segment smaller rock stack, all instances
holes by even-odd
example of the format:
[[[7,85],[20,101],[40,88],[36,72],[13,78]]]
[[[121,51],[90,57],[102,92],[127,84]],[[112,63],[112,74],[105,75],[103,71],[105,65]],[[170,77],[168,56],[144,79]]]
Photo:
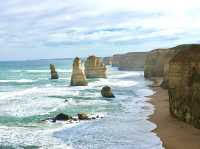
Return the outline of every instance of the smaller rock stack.
[[[55,68],[55,65],[51,64],[50,65],[51,75],[51,79],[58,79],[59,78]]]
[[[113,95],[111,87],[108,86],[104,86],[101,91],[102,96],[108,98],[115,98],[115,96]]]
[[[73,65],[73,70],[71,78],[71,86],[87,86],[88,84],[86,80],[85,74],[83,72],[81,68],[81,62],[80,58],[76,57],[74,60]]]
[[[85,70],[86,78],[106,78],[106,67],[98,57],[94,56],[89,56],[86,61],[85,64]]]

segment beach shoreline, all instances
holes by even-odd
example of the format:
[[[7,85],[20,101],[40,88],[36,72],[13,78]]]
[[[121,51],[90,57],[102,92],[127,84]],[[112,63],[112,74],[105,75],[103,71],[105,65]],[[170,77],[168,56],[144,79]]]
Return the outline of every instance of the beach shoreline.
[[[190,125],[178,120],[170,115],[169,110],[168,94],[167,90],[157,86],[151,86],[151,87],[155,93],[154,95],[148,97],[150,97],[151,98],[150,103],[154,105],[155,110],[153,115],[151,115],[149,120],[157,125],[157,128],[152,132],[155,132],[160,138],[163,143],[164,148],[167,149],[199,149],[200,147],[200,129],[197,129]]]

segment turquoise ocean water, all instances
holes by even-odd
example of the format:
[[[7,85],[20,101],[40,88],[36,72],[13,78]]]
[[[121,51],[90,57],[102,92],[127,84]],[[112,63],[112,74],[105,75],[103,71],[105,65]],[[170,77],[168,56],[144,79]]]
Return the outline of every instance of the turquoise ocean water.
[[[147,120],[149,115],[153,113],[153,106],[147,102],[148,98],[144,96],[152,95],[153,91],[148,86],[149,82],[144,79],[143,72],[134,71],[130,72],[126,71],[118,71],[117,68],[108,67],[108,79],[89,79],[89,86],[81,87],[69,87],[72,68],[72,59],[66,60],[46,60],[7,62],[0,62],[0,149],[35,149],[39,148],[44,149],[116,149],[162,149],[162,143],[155,133],[151,132],[156,126]],[[61,112],[66,114],[75,115],[80,112],[86,112],[90,114],[99,114],[104,115],[103,119],[82,122],[70,124],[63,122],[52,123],[48,121],[42,121],[47,118],[55,116]],[[111,86],[116,97],[115,99],[107,99],[101,97],[100,90],[105,85]],[[60,77],[59,80],[50,80],[49,64],[55,64]]]

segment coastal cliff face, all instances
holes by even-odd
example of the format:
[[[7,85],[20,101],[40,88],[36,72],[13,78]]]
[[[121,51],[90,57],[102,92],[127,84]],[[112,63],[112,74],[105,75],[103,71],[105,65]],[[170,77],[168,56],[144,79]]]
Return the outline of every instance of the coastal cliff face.
[[[121,56],[119,63],[119,70],[126,70],[130,71],[135,70],[135,71],[144,70],[144,65],[147,54],[146,52],[132,52],[122,55]]]
[[[163,77],[164,75],[164,69],[164,65],[168,63],[171,57],[172,56],[168,56],[169,52],[170,53],[169,49],[157,49],[152,51],[147,55],[147,57],[145,63],[144,70],[144,74],[146,78],[157,77]],[[165,69],[166,69],[165,71],[167,71],[167,66]]]
[[[164,78],[163,79],[163,81],[162,85],[164,88],[168,88],[168,82],[169,62],[177,53],[186,47],[186,45],[181,45],[172,48],[164,49],[157,49],[150,52],[149,53],[146,58],[144,69],[144,74],[145,78],[160,77]]]
[[[191,124],[196,127],[200,129],[200,45],[187,45],[175,56],[172,59],[169,64],[169,82],[168,86],[169,98],[170,110],[171,114],[179,119]]]
[[[86,86],[88,84],[86,80],[85,74],[83,72],[81,68],[81,62],[80,57],[79,59],[78,57],[74,59],[73,66],[73,70],[71,78],[71,86]]]
[[[112,65],[112,58],[110,57],[104,57],[103,59],[103,63],[106,65]]]
[[[86,78],[106,78],[106,69],[107,71],[106,67],[100,59],[101,58],[99,58],[95,56],[89,56],[85,62],[85,72]]]

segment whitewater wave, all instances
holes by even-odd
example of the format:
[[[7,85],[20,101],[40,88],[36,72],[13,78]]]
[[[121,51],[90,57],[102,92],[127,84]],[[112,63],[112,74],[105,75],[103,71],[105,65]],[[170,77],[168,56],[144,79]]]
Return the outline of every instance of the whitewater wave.
[[[94,97],[101,97],[100,92],[96,92],[92,93],[88,92],[81,93],[86,95],[80,95],[80,91],[82,91],[77,88],[75,89],[72,87],[54,87],[49,84],[45,87],[35,87],[23,90],[8,92],[0,92],[0,104],[1,106],[0,111],[0,115],[5,116],[26,117],[36,115],[42,115],[61,110],[65,109],[66,107],[75,106],[84,106],[99,105],[103,105],[107,104],[107,101],[103,100],[99,100]],[[76,98],[80,96],[82,96],[85,98]],[[38,108],[33,108],[33,107],[37,107]]]
[[[73,149],[71,142],[65,143],[61,140],[60,139],[55,137],[54,134],[55,133],[59,131],[63,131],[64,129],[68,129],[77,126],[81,124],[92,122],[93,121],[74,121],[70,122],[62,121],[58,121],[55,123],[50,122],[52,121],[46,120],[48,121],[44,121],[41,123],[33,123],[29,125],[22,127],[14,127],[0,126],[0,144],[3,145],[11,145],[12,143],[12,146],[18,149],[23,149],[22,145],[23,146],[33,146],[37,145],[40,149],[68,149]],[[97,118],[96,120],[100,119],[104,117],[105,117],[106,113],[100,113],[102,112],[98,113],[89,114],[89,118],[93,118],[93,117]]]
[[[0,80],[0,83],[27,83],[36,82],[36,80],[26,79],[20,79],[18,80]]]
[[[125,80],[112,79],[112,80],[103,79],[99,79],[99,81],[93,82],[92,81],[89,85],[89,87],[101,87],[106,85],[110,86],[121,87],[129,87],[134,86],[139,83],[135,81]]]
[[[149,96],[150,96],[154,94],[156,92],[150,89],[138,89],[140,90],[136,90],[135,92],[137,96],[143,97],[146,96],[144,97]]]
[[[29,70],[10,70],[10,72],[21,72],[34,73],[48,73],[51,71],[49,69],[39,70],[41,69],[36,70],[38,69],[33,69]],[[56,69],[57,72],[72,72],[72,69]]]
[[[0,140],[0,144],[3,145],[11,145],[15,148],[20,149],[22,149],[27,146],[33,146],[37,145],[39,148],[40,149],[59,149],[63,148],[68,149],[72,149],[74,148],[70,145],[65,144],[65,143],[58,139],[52,136],[52,132],[57,131],[58,131],[58,129],[58,128],[48,130],[44,128],[43,129],[37,128],[33,128],[15,127],[11,127],[1,126],[0,129],[0,135],[1,133]],[[63,129],[65,127],[61,127],[59,130]]]
[[[120,79],[133,76],[139,76],[144,75],[144,72],[140,71],[131,72],[129,71],[127,72],[125,71],[120,72],[123,74],[112,74],[108,77],[114,79]]]

